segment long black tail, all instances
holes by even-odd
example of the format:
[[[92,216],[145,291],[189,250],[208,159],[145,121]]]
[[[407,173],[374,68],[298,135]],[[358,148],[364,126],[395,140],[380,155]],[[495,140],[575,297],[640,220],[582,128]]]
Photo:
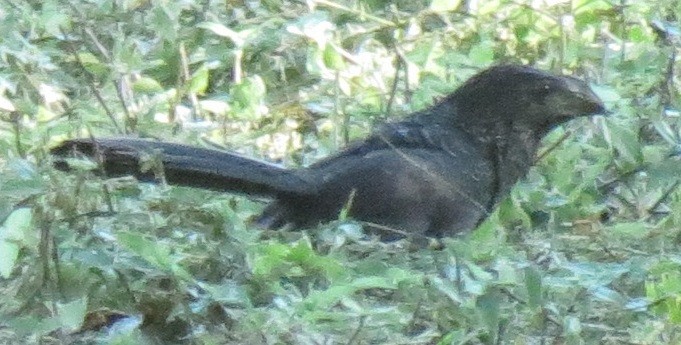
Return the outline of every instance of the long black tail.
[[[232,153],[165,142],[128,138],[108,138],[104,139],[78,139],[66,141],[51,150],[56,168],[63,170],[70,170],[66,159],[84,155],[89,157],[102,164],[105,174],[109,176],[118,176],[133,175],[143,181],[152,182],[157,180],[154,172],[141,170],[141,156],[145,153],[158,156],[163,164],[165,179],[170,184],[222,191],[240,193],[260,197],[272,197],[284,193],[304,195],[314,193],[314,183],[304,176],[303,171],[286,169],[275,165],[244,157]]]

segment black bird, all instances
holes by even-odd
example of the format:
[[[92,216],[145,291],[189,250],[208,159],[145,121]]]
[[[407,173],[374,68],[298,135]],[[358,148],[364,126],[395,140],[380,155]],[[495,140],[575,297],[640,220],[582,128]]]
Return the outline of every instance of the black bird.
[[[96,158],[102,163],[104,172],[109,176],[134,175],[145,181],[154,181],[154,174],[140,169],[140,153],[157,153],[163,163],[165,179],[171,184],[237,193],[273,199],[255,222],[265,228],[304,228],[338,218],[340,210],[347,207],[350,216],[366,223],[388,241],[406,235],[439,237],[449,236],[475,228],[509,192],[513,185],[527,173],[533,163],[541,138],[553,128],[575,117],[605,113],[604,105],[585,82],[566,76],[556,76],[527,66],[503,65],[489,68],[472,77],[452,93],[429,108],[413,113],[401,121],[379,125],[370,136],[306,168],[288,169],[226,152],[163,142],[128,138],[78,139],[66,141],[52,150],[57,168],[68,169],[65,159],[77,152]]]

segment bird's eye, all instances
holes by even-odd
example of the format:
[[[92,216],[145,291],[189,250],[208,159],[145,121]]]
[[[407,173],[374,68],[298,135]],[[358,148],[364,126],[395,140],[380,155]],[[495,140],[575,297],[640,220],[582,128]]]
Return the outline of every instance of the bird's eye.
[[[552,91],[552,87],[548,84],[544,84],[542,85],[540,84],[536,90],[535,95],[539,98],[543,98],[549,95]]]

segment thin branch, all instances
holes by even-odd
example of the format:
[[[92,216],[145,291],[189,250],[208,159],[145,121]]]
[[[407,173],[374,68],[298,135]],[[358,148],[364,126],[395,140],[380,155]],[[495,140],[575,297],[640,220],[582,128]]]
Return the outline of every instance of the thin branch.
[[[184,42],[181,42],[179,48],[179,53],[181,61],[182,70],[182,74],[185,81],[188,85],[191,85],[191,76],[189,66],[189,60],[188,60]],[[196,121],[202,114],[201,108],[197,98],[196,93],[189,89],[188,92],[188,96],[193,108],[192,115],[192,120]]]
[[[95,78],[87,69],[81,59],[77,52],[70,41],[66,38],[65,43],[66,49],[72,56],[86,77],[88,86],[95,96],[97,100],[104,110],[107,116],[113,124],[116,129],[119,133],[126,133],[118,123],[113,113],[109,108],[94,82]],[[66,32],[61,28],[62,35],[67,36]]]
[[[350,345],[355,343],[360,333],[360,332],[363,328],[365,323],[366,317],[365,315],[361,315],[359,320],[359,324],[346,344]]]
[[[535,164],[536,163],[540,161],[551,152],[554,150],[568,138],[572,133],[571,131],[566,131],[557,141],[553,143],[547,148],[539,154],[535,160]]]
[[[661,205],[664,200],[668,199],[668,198],[671,194],[681,183],[681,181],[677,179],[656,201],[647,211],[648,217],[647,215],[646,220],[650,218],[656,209]]]
[[[347,7],[330,1],[324,0],[313,0],[312,2],[320,5],[324,5],[332,8],[348,12],[375,22],[380,24],[393,27],[397,24],[385,19],[369,14],[364,11],[357,10],[353,9]]]

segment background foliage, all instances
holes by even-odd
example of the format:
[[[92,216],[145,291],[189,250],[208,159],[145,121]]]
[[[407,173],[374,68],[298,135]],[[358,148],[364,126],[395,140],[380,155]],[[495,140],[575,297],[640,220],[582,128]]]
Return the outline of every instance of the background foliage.
[[[679,161],[679,63],[681,3],[676,0],[394,1],[358,0],[263,1],[7,0],[0,2],[0,265],[0,343],[96,343],[295,344],[668,344],[681,342],[681,287]],[[406,241],[384,244],[363,236],[360,224],[346,219],[303,232],[263,232],[247,224],[263,205],[243,198],[190,189],[140,184],[128,178],[104,180],[94,178],[87,163],[73,176],[54,171],[46,150],[66,138],[126,134],[228,149],[294,167],[306,165],[368,132],[372,124],[423,108],[484,67],[503,62],[522,63],[591,80],[613,114],[576,121],[550,134],[538,164],[491,218],[473,233],[444,241],[442,249],[424,248]]]

